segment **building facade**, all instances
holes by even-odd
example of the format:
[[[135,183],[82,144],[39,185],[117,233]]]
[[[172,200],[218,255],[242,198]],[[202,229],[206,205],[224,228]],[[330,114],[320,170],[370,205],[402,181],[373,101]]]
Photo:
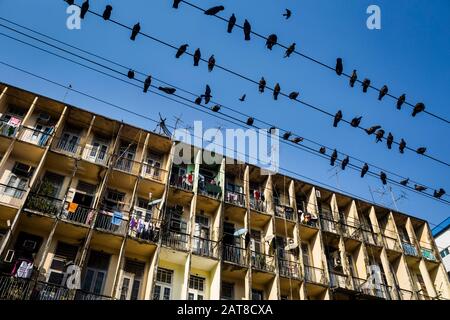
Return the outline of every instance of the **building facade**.
[[[167,137],[122,123],[12,86],[2,85],[0,99],[1,126],[0,131],[0,256],[1,266],[0,299],[174,299],[293,300],[364,299],[421,300],[450,298],[450,287],[440,255],[426,221],[368,203],[283,175],[261,175],[260,168],[245,164],[228,164],[206,165],[201,162],[201,150],[193,148],[192,164],[173,165],[175,143]],[[76,270],[82,270],[77,283]]]
[[[446,219],[432,230],[432,234],[435,239],[436,244],[440,252],[440,255],[450,280],[450,217]]]

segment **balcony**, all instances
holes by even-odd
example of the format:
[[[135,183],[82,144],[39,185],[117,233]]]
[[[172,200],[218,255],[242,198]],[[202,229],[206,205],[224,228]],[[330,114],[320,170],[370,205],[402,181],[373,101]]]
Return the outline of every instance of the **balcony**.
[[[10,205],[15,207],[19,207],[22,203],[25,195],[27,191],[24,189],[17,188],[2,184],[0,184],[0,203],[2,203]]]
[[[223,246],[222,257],[224,261],[232,263],[243,266],[247,266],[246,259],[246,250],[243,248],[238,247],[233,245],[223,244]]]
[[[116,234],[121,235],[125,235],[127,224],[127,220],[124,216],[124,212],[120,211],[116,211],[112,212],[101,209],[103,210],[99,210],[95,223],[95,228],[102,231]]]
[[[214,183],[207,182],[202,180],[199,180],[198,191],[199,194],[215,199],[219,199],[222,193],[222,190],[220,186]]]
[[[327,214],[321,214],[320,217],[321,222],[321,226],[322,230],[328,232],[338,234],[339,232],[338,226],[338,222],[334,220],[332,216]]]
[[[81,290],[76,290],[74,300],[96,301],[114,300],[115,299],[109,296],[96,294],[88,292]]]
[[[233,191],[226,190],[225,195],[225,202],[241,207],[246,207],[245,194],[236,192],[231,192]]]
[[[299,220],[300,224],[315,228],[318,228],[319,226],[318,220],[316,216],[313,214],[306,212],[304,214],[303,212],[299,218]]]
[[[385,247],[390,250],[395,251],[401,252],[402,250],[397,239],[384,235],[382,237]]]
[[[285,219],[289,221],[295,222],[299,219],[297,219],[297,215],[291,207],[283,205],[276,205],[275,208],[275,216],[280,218]]]
[[[118,156],[120,155],[115,155],[113,158],[112,165],[114,169],[127,173],[135,175],[137,175],[139,171],[140,166],[139,162],[134,161],[134,160],[122,157]]]
[[[50,138],[53,133],[53,129],[52,127],[47,129],[48,130],[39,130],[34,128],[23,126],[21,130],[20,140],[42,147],[48,146],[47,145]]]
[[[192,192],[193,188],[193,183],[194,175],[192,174],[180,175],[176,174],[172,174],[170,178],[170,185],[173,187],[191,192]]]
[[[95,210],[92,208],[84,206],[71,202],[65,202],[63,210],[61,214],[61,219],[66,221],[75,223],[80,224],[86,226],[90,226],[95,214]]]
[[[188,243],[190,235],[185,233],[182,233],[174,231],[164,231],[162,235],[162,244],[169,247],[179,250],[183,251],[187,251],[188,249]]]
[[[402,245],[403,251],[406,255],[411,256],[418,257],[418,253],[416,247],[411,243],[404,241],[402,241]]]
[[[362,231],[359,223],[356,221],[352,219],[347,219],[347,221],[340,223],[341,229],[345,237],[353,239],[360,241],[362,241]]]
[[[413,300],[415,299],[415,295],[413,291],[408,290],[399,288],[397,291],[398,291],[398,294],[401,300]]]
[[[142,167],[142,169],[141,176],[146,179],[154,180],[155,181],[162,182],[166,181],[166,179],[167,171],[163,169],[150,164],[144,163]]]
[[[54,216],[58,215],[61,211],[63,206],[63,200],[59,199],[49,196],[43,195],[36,193],[30,193],[28,196],[24,206],[25,211],[31,211],[49,215]]]
[[[331,271],[330,274],[331,287],[334,288],[349,289],[353,290],[353,288],[352,284],[348,275]]]
[[[32,284],[30,280],[21,278],[17,278],[9,275],[0,275],[0,300],[27,300],[29,297],[29,293],[31,292]]]
[[[358,291],[366,295],[371,296],[382,299],[388,300],[392,299],[390,297],[390,288],[383,284],[377,284],[368,282],[371,280],[360,279],[362,278],[353,277],[353,285],[356,291]]]
[[[381,245],[378,240],[378,235],[370,230],[370,228],[366,226],[362,225],[362,239],[364,243],[375,246],[381,246]]]
[[[109,156],[106,150],[101,149],[97,146],[95,146],[87,145],[83,150],[82,158],[87,161],[97,164],[105,166],[107,163]]]
[[[261,199],[256,199],[253,197],[251,197],[250,200],[250,208],[253,210],[264,213],[266,212],[267,206],[265,202]]]
[[[436,262],[437,260],[435,255],[432,249],[421,247],[421,254],[423,258],[429,261],[433,261]]]
[[[324,269],[318,268],[313,266],[305,265],[304,266],[304,278],[306,282],[318,284],[327,285],[328,283]]]
[[[278,265],[280,276],[287,278],[289,278],[300,279],[301,277],[300,267],[299,263],[292,261],[280,259],[278,261]]]
[[[72,156],[77,155],[81,147],[80,145],[73,141],[66,139],[60,138],[58,139],[57,139],[53,145],[53,150],[67,154]]]
[[[157,243],[159,240],[161,228],[161,221],[156,219],[147,219],[135,211],[131,217],[128,230],[128,236],[132,238]],[[147,215],[151,218],[152,212]]]
[[[195,236],[193,238],[193,253],[197,255],[202,256],[218,259],[219,256],[218,251],[218,242],[211,240]]]
[[[275,268],[274,260],[274,256],[265,254],[259,252],[251,251],[251,262],[252,268],[260,271],[267,272],[274,272]]]
[[[11,138],[15,137],[19,129],[19,126],[15,125],[3,120],[0,120],[0,135],[7,137],[11,137]]]

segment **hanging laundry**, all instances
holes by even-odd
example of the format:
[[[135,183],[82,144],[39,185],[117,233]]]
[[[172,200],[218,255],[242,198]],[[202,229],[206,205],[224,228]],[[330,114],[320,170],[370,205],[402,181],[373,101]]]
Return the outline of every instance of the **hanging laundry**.
[[[113,217],[111,221],[111,222],[113,225],[120,226],[122,221],[122,216],[123,216],[121,212],[120,211],[116,211],[113,213]]]

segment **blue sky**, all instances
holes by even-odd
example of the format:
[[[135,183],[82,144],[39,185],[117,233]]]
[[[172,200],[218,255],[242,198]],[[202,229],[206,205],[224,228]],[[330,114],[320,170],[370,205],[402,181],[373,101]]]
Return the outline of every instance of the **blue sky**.
[[[298,1],[252,0],[205,1],[191,0],[202,7],[225,4],[224,17],[235,13],[240,24],[247,17],[255,31],[265,35],[276,33],[281,43],[288,44],[296,42],[299,51],[332,65],[337,57],[343,57],[345,71],[358,70],[360,77],[369,77],[377,88],[387,83],[392,94],[406,93],[409,102],[424,102],[428,110],[449,119],[448,90],[450,79],[450,2],[446,0],[423,1],[415,0],[336,0],[308,0]],[[96,53],[194,92],[202,93],[207,82],[211,87],[216,101],[287,129],[389,170],[436,188],[442,187],[450,193],[449,168],[409,152],[401,156],[394,147],[390,152],[383,143],[375,144],[374,139],[348,126],[332,127],[330,118],[283,98],[276,103],[269,92],[261,96],[254,85],[219,70],[209,73],[205,65],[194,69],[191,58],[185,56],[178,60],[174,58],[174,51],[141,36],[134,42],[129,41],[129,32],[88,14],[79,30],[67,30],[66,25],[66,4],[62,1],[44,0],[32,7],[29,0],[0,1],[0,16]],[[263,75],[271,86],[279,81],[284,92],[300,91],[302,99],[333,113],[341,108],[346,119],[363,116],[362,126],[380,124],[393,132],[396,139],[402,137],[413,146],[426,146],[429,153],[444,161],[450,157],[449,126],[424,114],[411,119],[409,107],[397,112],[394,100],[386,99],[379,103],[375,90],[363,95],[359,86],[350,90],[346,78],[337,77],[334,73],[297,56],[283,60],[284,50],[277,46],[271,51],[265,49],[263,40],[254,38],[249,42],[244,42],[242,31],[236,28],[231,35],[226,33],[226,24],[181,4],[178,10],[172,9],[172,0],[135,1],[91,1],[91,9],[100,13],[108,3],[113,6],[113,18],[131,26],[139,21],[143,31],[177,45],[188,43],[192,51],[200,47],[204,58],[215,54],[218,63],[256,79]],[[154,118],[161,112],[171,121],[181,114],[184,122],[190,124],[195,120],[204,120],[204,126],[235,126],[151,94],[144,95],[140,90],[1,37],[0,60],[36,73]],[[337,180],[327,161],[281,144],[281,166],[370,200],[369,186],[372,190],[381,188],[380,180],[372,178],[361,179],[351,169],[340,173]],[[407,198],[397,202],[399,210],[426,219],[434,225],[449,216],[449,206],[409,192]],[[2,81],[61,100],[66,92],[62,89],[0,65]],[[66,99],[68,103],[152,130],[154,124],[70,92]],[[366,26],[366,9],[371,3],[381,7],[382,30],[368,30]],[[390,198],[374,194],[375,201],[392,206]],[[286,21],[281,15],[287,7],[293,11],[292,19]],[[237,100],[244,92],[248,95],[244,104]],[[393,188],[397,197],[401,191]],[[0,28],[3,33],[12,33]]]

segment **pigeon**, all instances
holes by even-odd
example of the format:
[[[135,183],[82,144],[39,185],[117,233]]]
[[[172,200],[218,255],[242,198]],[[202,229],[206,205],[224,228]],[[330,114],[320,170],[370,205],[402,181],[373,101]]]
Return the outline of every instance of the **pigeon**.
[[[216,61],[214,55],[211,55],[211,56],[208,61],[208,71],[211,72],[212,72],[213,68],[214,69]]]
[[[387,184],[387,175],[383,172],[380,173],[380,178],[384,186],[385,185]]]
[[[249,20],[245,20],[243,27],[245,38],[246,41],[248,41],[252,38],[250,38],[251,30],[251,26],[249,22],[247,21]]]
[[[326,148],[325,147],[321,147],[319,150],[320,153],[322,154],[326,154]]]
[[[363,92],[366,93],[371,82],[370,80],[366,78],[363,82],[362,84],[363,88]]]
[[[336,159],[337,161],[338,155],[337,151],[335,148],[330,158],[330,165],[333,166],[334,166]]]
[[[201,52],[199,48],[195,51],[193,58],[194,60],[194,66],[198,66],[199,64],[199,62],[201,58]]]
[[[291,54],[295,51],[296,43],[292,43],[294,44],[290,44],[292,45],[286,50],[284,58],[286,58],[290,57]]]
[[[144,87],[143,91],[146,93],[148,90],[151,84],[152,78],[153,77],[149,76],[145,79],[144,83]]]
[[[434,197],[439,199],[444,195],[445,195],[446,192],[445,191],[443,188],[440,188],[439,191],[437,191],[435,190],[433,195]]]
[[[303,141],[304,139],[301,137],[297,137],[293,139],[292,142],[296,143],[297,144]]]
[[[356,128],[360,125],[362,117],[360,116],[361,117],[356,117],[351,120],[351,126],[355,128]]]
[[[173,2],[173,6],[172,7],[176,9],[178,9],[179,3],[183,0],[174,0]]]
[[[406,96],[407,95],[403,94],[398,98],[397,103],[397,109],[400,110],[401,108],[401,107],[405,101],[406,100]]]
[[[335,68],[336,74],[340,76],[341,74],[342,76],[343,70],[343,63],[342,58],[337,58],[336,66]]]
[[[277,129],[275,128],[277,127],[273,126],[272,127],[268,129],[268,133],[271,134]]]
[[[220,110],[220,106],[218,105],[213,106],[211,109],[213,112],[218,112]]]
[[[345,169],[349,162],[349,156],[348,156],[342,161],[341,166],[342,170],[346,170]]]
[[[270,50],[272,50],[273,46],[277,44],[277,36],[274,34],[272,34],[268,36],[266,43],[266,47]]]
[[[246,123],[248,124],[246,125],[252,126],[254,122],[254,118],[251,117],[249,118],[248,119]]]
[[[87,0],[84,2],[83,3],[81,7],[80,16],[81,19],[85,19],[84,18],[89,9],[89,1]]]
[[[108,20],[110,19],[113,7],[111,5],[107,5],[104,10],[103,15],[102,14],[104,20]]]
[[[389,132],[387,139],[387,145],[388,149],[391,149],[392,148],[392,144],[394,140],[394,138],[391,132]]]
[[[381,142],[384,136],[385,132],[383,129],[379,129],[376,133],[376,143]]]
[[[242,98],[239,98],[239,101],[244,102],[246,98],[246,94],[244,94],[240,97]]]
[[[135,73],[133,70],[129,70],[127,74],[128,78],[130,79],[134,79]]]
[[[227,31],[228,33],[232,33],[232,31],[236,23],[236,19],[237,20],[234,14],[235,13],[233,13],[230,18],[228,22],[228,26]]]
[[[290,18],[292,14],[292,11],[290,9],[286,9],[286,11],[283,15],[286,19],[286,20]]]
[[[204,12],[205,15],[209,15],[213,16],[222,11],[225,9],[224,6],[220,5],[221,6],[216,6],[206,10]]]
[[[423,102],[422,104],[421,102],[416,104],[413,110],[412,116],[414,117],[419,113],[424,111],[425,110],[425,106]]]
[[[415,184],[414,187],[415,190],[421,192],[425,191],[426,189],[427,191],[427,188],[423,186]]]
[[[194,102],[196,103],[194,104],[201,105],[202,103],[202,96],[200,96],[196,98]]]
[[[284,141],[285,140],[288,140],[289,138],[292,134],[289,130],[288,132],[285,132],[283,136]]]
[[[405,147],[406,149],[406,141],[402,138],[400,143],[399,144],[399,150],[402,155],[404,152]]]
[[[173,94],[177,91],[176,90],[175,88],[167,87],[158,87],[159,90],[164,92],[168,94]]]
[[[427,149],[428,148],[423,147],[419,147],[416,151],[417,153],[422,155],[425,154],[425,153]]]
[[[140,31],[141,27],[140,28],[140,23],[138,23],[133,26],[132,33],[130,39],[134,42],[136,37]]]
[[[212,96],[211,95],[211,89],[209,85],[206,85],[205,92],[203,96],[205,99],[205,104],[208,104],[209,103]]]
[[[184,44],[182,45],[181,45],[177,51],[176,56],[176,58],[180,58],[186,51],[189,45],[188,44]]]
[[[333,127],[337,127],[339,122],[340,122],[343,116],[342,111],[340,110],[335,114],[334,118]]]
[[[66,0],[66,2],[67,2],[69,6],[74,5],[74,0]]]
[[[296,100],[299,95],[299,92],[292,92],[289,94],[289,98],[292,100]]]
[[[354,87],[354,85],[357,80],[357,71],[355,70],[353,70],[353,72],[350,78],[350,81],[349,82],[351,87]]]
[[[409,182],[409,178],[405,179],[401,181],[400,180],[400,184],[404,186],[407,186]]]
[[[361,173],[361,177],[362,179],[369,170],[369,167],[367,163],[366,162],[362,168]]]
[[[264,77],[262,77],[259,83],[259,92],[262,93],[264,92],[266,85],[266,79],[265,81]]]
[[[379,101],[380,99],[380,102],[383,98],[388,92],[388,88],[385,84],[380,90],[378,98]]]
[[[278,96],[281,90],[281,88],[279,84],[280,83],[277,83],[274,88],[273,95],[274,100],[278,100]]]
[[[376,130],[380,129],[382,127],[378,125],[375,126],[373,126],[367,129],[365,129],[366,133],[369,135],[371,135],[376,132]]]

